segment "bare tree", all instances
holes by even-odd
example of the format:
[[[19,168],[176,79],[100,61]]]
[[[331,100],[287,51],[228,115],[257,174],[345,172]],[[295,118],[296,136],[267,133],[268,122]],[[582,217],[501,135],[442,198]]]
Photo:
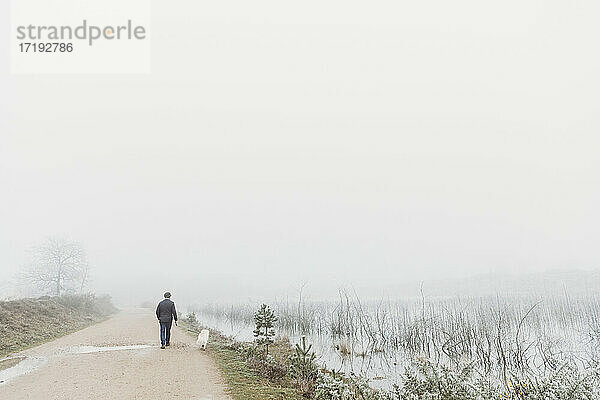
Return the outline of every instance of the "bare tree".
[[[31,254],[31,263],[23,270],[21,276],[26,282],[47,294],[53,294],[58,296],[65,292],[74,291],[83,291],[84,288],[89,278],[89,268],[85,251],[82,245],[77,242],[60,238],[47,238],[42,244],[33,248]]]

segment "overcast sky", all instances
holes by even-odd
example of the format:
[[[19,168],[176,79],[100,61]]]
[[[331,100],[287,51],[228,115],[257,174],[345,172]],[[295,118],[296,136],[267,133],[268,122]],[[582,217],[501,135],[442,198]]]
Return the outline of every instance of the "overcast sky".
[[[600,265],[598,242],[600,235],[600,54],[598,50],[600,2],[594,1],[331,1],[183,1],[169,3],[153,1],[152,75],[8,75],[6,1],[0,7],[2,33],[0,75],[0,282],[11,278],[26,259],[26,248],[47,236],[62,235],[81,241],[89,252],[95,287],[129,300],[170,289],[187,298],[206,296],[222,298],[241,294],[284,293],[304,283],[324,286],[380,284],[499,271],[542,271],[547,269],[596,268]]]

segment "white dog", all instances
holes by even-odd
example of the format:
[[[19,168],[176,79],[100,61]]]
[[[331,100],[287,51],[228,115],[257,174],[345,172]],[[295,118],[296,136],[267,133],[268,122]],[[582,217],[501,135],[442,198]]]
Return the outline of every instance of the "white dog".
[[[205,329],[203,329],[199,334],[197,339],[197,343],[205,352],[209,337],[209,330]]]

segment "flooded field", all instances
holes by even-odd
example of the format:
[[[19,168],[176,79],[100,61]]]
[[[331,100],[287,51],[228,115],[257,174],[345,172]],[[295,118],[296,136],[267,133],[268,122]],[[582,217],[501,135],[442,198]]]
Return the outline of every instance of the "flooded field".
[[[399,354],[388,355],[382,352],[371,354],[366,354],[356,349],[352,349],[351,341],[332,340],[332,338],[316,334],[306,334],[308,344],[312,344],[319,364],[327,368],[345,372],[347,374],[353,373],[357,375],[368,377],[374,387],[387,387],[391,386],[402,367],[408,361]],[[250,342],[254,340],[252,332],[254,328],[252,325],[241,322],[235,322],[225,317],[221,318],[210,315],[197,314],[200,323],[234,338],[239,341]],[[288,337],[292,344],[299,343],[302,335],[285,329],[278,330],[278,336]]]
[[[318,302],[302,304],[276,303],[272,305],[279,317],[277,332],[280,336],[287,336],[292,343],[297,343],[302,335],[306,335],[314,350],[320,364],[328,368],[369,378],[373,387],[390,388],[405,370],[419,360],[427,360],[435,364],[453,367],[470,364],[483,375],[501,381],[511,374],[543,375],[564,363],[583,369],[598,363],[600,339],[600,306],[597,297],[592,295],[574,298],[564,295],[537,297],[521,297],[503,298],[497,297],[414,299],[380,302],[363,302],[355,297],[344,295],[336,302]],[[240,341],[253,341],[253,312],[258,305],[207,305],[193,308],[200,322]]]

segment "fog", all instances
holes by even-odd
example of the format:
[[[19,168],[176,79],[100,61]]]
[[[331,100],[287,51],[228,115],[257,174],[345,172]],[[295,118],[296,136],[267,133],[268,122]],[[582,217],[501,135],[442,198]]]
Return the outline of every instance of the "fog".
[[[295,3],[276,1],[207,1],[153,2],[151,75],[9,75],[7,1],[0,5],[2,35],[0,59],[0,290],[11,282],[28,257],[27,249],[49,236],[65,236],[81,242],[88,253],[94,289],[127,304],[160,297],[168,289],[181,299],[219,301],[292,295],[304,284],[318,297],[343,286],[393,296],[393,287],[428,280],[460,279],[482,274],[534,273],[552,270],[595,270],[600,264],[597,241],[600,236],[599,128],[600,54],[596,51],[600,28],[596,21],[600,6],[597,2],[525,1],[483,2],[479,1],[369,2],[325,0]]]

